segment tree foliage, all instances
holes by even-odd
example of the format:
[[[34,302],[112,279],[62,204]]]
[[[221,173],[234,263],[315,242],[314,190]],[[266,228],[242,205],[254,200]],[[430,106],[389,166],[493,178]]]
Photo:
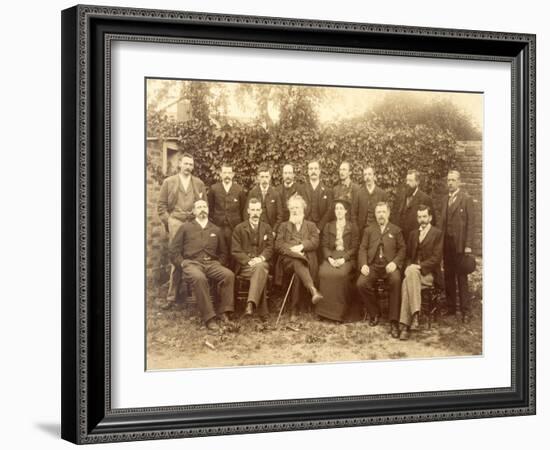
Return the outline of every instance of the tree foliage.
[[[274,184],[280,183],[282,166],[287,163],[293,164],[299,181],[305,180],[308,160],[314,158],[320,159],[324,180],[331,185],[338,182],[338,166],[343,159],[351,161],[354,181],[362,183],[362,167],[368,164],[375,166],[379,185],[394,195],[402,185],[408,169],[415,168],[424,175],[423,189],[431,193],[455,162],[456,140],[479,138],[479,133],[467,118],[448,102],[425,104],[405,96],[401,102],[390,96],[363,116],[323,125],[318,120],[317,106],[323,95],[316,91],[294,86],[285,86],[286,90],[271,91],[270,85],[262,85],[243,93],[257,102],[258,120],[248,123],[218,117],[213,120],[204,85],[188,93],[193,109],[193,118],[185,122],[170,121],[161,111],[148,111],[148,136],[173,137],[177,139],[180,149],[195,155],[195,172],[208,186],[217,181],[220,162],[225,161],[233,163],[237,181],[249,190],[254,183],[259,165],[268,163],[274,170]],[[276,104],[279,109],[278,121],[268,119],[268,102]],[[148,158],[147,167],[158,180],[158,167]]]

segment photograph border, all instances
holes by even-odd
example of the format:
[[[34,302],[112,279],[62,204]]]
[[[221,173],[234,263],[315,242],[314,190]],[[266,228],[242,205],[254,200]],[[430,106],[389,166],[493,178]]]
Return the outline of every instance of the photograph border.
[[[535,35],[523,34],[309,20],[90,6],[79,5],[62,12],[62,438],[77,443],[90,443],[322,428],[535,414]],[[122,409],[111,408],[110,299],[110,197],[111,43],[118,40],[169,44],[177,43],[270,49],[509,62],[511,66],[512,206],[512,294],[511,387],[444,391],[401,394],[279,400],[271,401]]]

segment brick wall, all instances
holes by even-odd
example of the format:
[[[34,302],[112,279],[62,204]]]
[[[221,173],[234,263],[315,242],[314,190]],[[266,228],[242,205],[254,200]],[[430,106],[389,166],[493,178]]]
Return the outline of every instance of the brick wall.
[[[462,189],[469,193],[473,197],[474,211],[474,227],[473,252],[480,257],[482,254],[482,157],[482,141],[463,141],[457,143],[456,153],[457,159],[456,169],[460,171],[462,182]],[[434,205],[437,211],[441,211],[442,200],[447,198],[446,181],[446,177],[441,181],[434,197]]]

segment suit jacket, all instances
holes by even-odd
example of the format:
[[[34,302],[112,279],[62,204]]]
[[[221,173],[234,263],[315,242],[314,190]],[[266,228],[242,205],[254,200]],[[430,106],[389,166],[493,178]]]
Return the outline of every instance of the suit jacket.
[[[295,181],[290,188],[286,188],[283,183],[275,188],[275,189],[281,199],[283,211],[283,216],[282,221],[288,221],[289,217],[289,212],[287,204],[288,200],[292,195],[297,194],[302,195],[302,185],[296,182]]]
[[[448,201],[449,197],[445,196],[442,203],[441,222],[441,227],[446,239],[453,239],[457,253],[463,253],[466,247],[472,248],[474,216],[472,197],[460,189],[452,205],[448,207]]]
[[[426,275],[432,273],[436,284],[441,285],[441,263],[443,251],[443,232],[438,228],[432,225],[430,229],[421,243],[419,241],[420,230],[418,228],[410,233],[407,248],[407,265],[412,264],[419,264],[421,268],[421,274]]]
[[[317,227],[314,223],[304,219],[299,234],[299,239],[292,239],[295,234],[295,225],[288,221],[282,223],[278,230],[275,242],[275,250],[281,256],[302,259],[308,263],[310,272],[314,278],[317,276],[318,268],[317,250],[319,245],[319,231]],[[275,283],[281,285],[283,277],[283,268],[281,262],[281,258],[278,258],[275,270]],[[303,249],[304,257],[290,251],[291,246],[303,244]]]
[[[374,223],[365,229],[360,246],[358,254],[358,269],[365,265],[370,266],[374,262],[380,242],[382,242],[384,247],[384,255],[388,262],[394,262],[400,270],[404,265],[406,254],[406,245],[400,228],[392,223],[387,224],[383,234],[381,232],[378,223]]]
[[[358,191],[353,205],[352,206],[352,221],[357,224],[360,234],[362,234],[365,228],[374,223],[376,223],[374,212],[375,207],[378,202],[388,202],[388,194],[376,185],[373,192],[370,196],[365,185],[362,185]]]
[[[180,180],[179,174],[170,176],[165,179],[161,187],[157,206],[157,210],[160,220],[167,226],[169,216],[174,209],[176,204]],[[192,175],[190,184],[194,193],[194,200],[202,199],[207,200],[207,192],[204,183],[198,178]]]
[[[322,250],[324,259],[328,259],[328,257],[338,258],[342,257],[347,261],[355,262],[357,251],[359,244],[359,233],[356,225],[347,220],[345,224],[343,234],[343,243],[344,251],[342,252],[336,250],[336,221],[332,221],[325,225],[322,235]]]
[[[210,220],[219,227],[228,226],[232,229],[243,221],[242,213],[246,209],[246,196],[244,190],[241,186],[233,182],[227,194],[221,182],[213,185],[208,192],[208,199]]]
[[[402,193],[398,196],[394,210],[396,214],[392,214],[396,223],[402,230],[405,239],[408,239],[411,232],[419,227],[417,219],[417,212],[419,204],[429,206],[432,212],[432,226],[437,222],[432,200],[425,192],[418,190],[411,200],[408,206],[406,201],[407,197],[406,193]]]
[[[171,262],[175,265],[180,265],[184,259],[196,259],[201,252],[204,252],[212,258],[219,261],[224,265],[228,260],[227,244],[219,227],[209,221],[204,229],[194,220],[183,224],[179,229],[169,247],[169,254]]]
[[[316,190],[318,191],[319,199],[318,207],[319,219],[318,221],[314,221],[312,215],[313,210],[312,205],[315,193],[309,181],[306,181],[301,187],[301,194],[304,198],[307,204],[305,215],[306,220],[316,223],[319,230],[322,230],[326,224],[330,221],[333,213],[333,204],[332,189],[329,189],[321,180],[319,183]]]
[[[264,201],[262,197],[260,186],[256,186],[249,192],[246,204],[250,198],[254,197],[262,202],[262,214],[260,220],[269,224],[274,232],[275,232],[280,224],[281,224],[283,216],[283,208],[281,198],[272,186],[269,186]],[[245,210],[243,213],[244,220],[249,219]]]
[[[247,220],[236,226],[233,230],[231,252],[233,257],[241,266],[245,266],[253,257],[263,256],[267,262],[270,260],[273,254],[274,246],[274,240],[272,230],[269,224],[260,221],[258,227],[258,239],[256,252],[254,250],[252,236],[253,236],[250,222]]]

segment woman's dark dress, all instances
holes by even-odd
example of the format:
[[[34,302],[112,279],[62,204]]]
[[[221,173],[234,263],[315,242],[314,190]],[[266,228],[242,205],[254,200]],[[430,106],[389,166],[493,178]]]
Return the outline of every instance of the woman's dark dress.
[[[336,250],[336,239],[337,235],[336,220],[325,225],[322,236],[322,243],[323,261],[319,269],[320,290],[324,297],[322,301],[317,304],[315,310],[318,315],[326,318],[338,321],[343,321],[348,305],[351,282],[350,278],[353,274],[355,266],[357,249],[359,245],[359,234],[356,225],[346,221],[343,232],[342,239],[343,249]],[[332,267],[328,260],[329,256],[335,259],[342,257],[345,259],[345,263],[338,268]]]

